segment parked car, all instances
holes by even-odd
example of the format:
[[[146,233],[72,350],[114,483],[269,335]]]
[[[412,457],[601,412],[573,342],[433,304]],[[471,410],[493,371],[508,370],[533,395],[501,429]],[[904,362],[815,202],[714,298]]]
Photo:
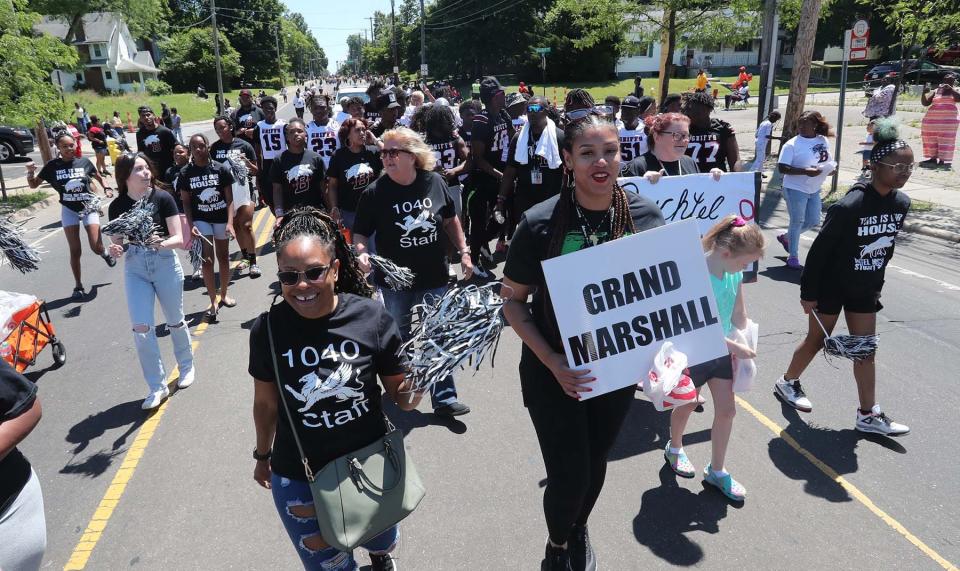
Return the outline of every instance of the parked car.
[[[906,60],[906,69],[904,84],[919,84],[928,83],[932,85],[939,85],[946,74],[957,71],[928,61],[923,61],[921,66],[917,70],[918,59]],[[867,72],[864,77],[864,90],[866,95],[870,96],[876,88],[880,87],[884,77],[897,78],[901,70],[901,60],[882,62],[876,65]]]
[[[17,127],[0,126],[0,162],[8,162],[18,155],[23,157],[34,150],[34,138],[30,130],[25,128]]]
[[[938,54],[934,48],[929,48],[927,54],[927,58],[934,63],[942,65],[955,66],[960,66],[960,44],[953,44],[943,52]]]

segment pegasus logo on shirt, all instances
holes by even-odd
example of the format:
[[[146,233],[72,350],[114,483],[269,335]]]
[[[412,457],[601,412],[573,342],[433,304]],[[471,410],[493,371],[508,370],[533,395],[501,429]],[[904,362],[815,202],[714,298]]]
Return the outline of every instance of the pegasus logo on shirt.
[[[364,188],[374,181],[374,170],[367,163],[357,163],[349,168],[346,173],[347,180],[354,188],[359,190]]]
[[[69,193],[78,192],[86,192],[86,187],[84,181],[76,179],[74,179],[67,182],[64,186],[65,191]]]
[[[434,232],[436,229],[436,224],[429,219],[430,215],[430,210],[422,210],[419,215],[415,218],[410,215],[406,215],[403,220],[403,223],[397,222],[394,223],[404,231],[401,237],[406,237],[414,230],[419,228],[426,233]]]
[[[886,249],[894,245],[894,237],[890,236],[884,236],[879,238],[875,241],[863,247],[859,256],[861,259],[867,257],[873,258],[879,256],[886,256]]]
[[[284,386],[296,399],[305,404],[297,411],[302,413],[306,412],[323,399],[336,398],[337,402],[343,402],[350,399],[363,399],[363,383],[359,382],[360,371],[355,369],[349,363],[343,363],[325,379],[321,379],[314,371],[301,377],[298,381],[302,388],[299,392],[289,386]],[[349,386],[351,382],[358,382],[357,386]]]
[[[306,164],[298,164],[286,171],[287,179],[294,193],[300,193],[309,189],[314,172],[312,165]]]
[[[151,151],[156,152],[160,152],[160,140],[158,134],[153,134],[144,138],[143,143],[145,146],[150,147]]]
[[[817,158],[819,163],[827,162],[829,159],[829,150],[827,146],[823,143],[819,143],[812,147],[811,151]]]
[[[220,193],[216,189],[212,188],[205,188],[199,195],[200,200],[207,203],[216,201],[220,198]]]

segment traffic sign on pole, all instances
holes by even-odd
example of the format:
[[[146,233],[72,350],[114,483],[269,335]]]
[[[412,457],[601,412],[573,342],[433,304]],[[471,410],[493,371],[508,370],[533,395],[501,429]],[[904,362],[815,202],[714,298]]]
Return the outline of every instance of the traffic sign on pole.
[[[533,48],[536,53],[541,54],[548,54],[552,51],[550,47],[536,47],[534,48]]]
[[[855,22],[851,30],[851,34],[849,56],[849,60],[863,60],[867,59],[869,43],[869,33],[870,29],[869,24],[866,20],[861,19]]]

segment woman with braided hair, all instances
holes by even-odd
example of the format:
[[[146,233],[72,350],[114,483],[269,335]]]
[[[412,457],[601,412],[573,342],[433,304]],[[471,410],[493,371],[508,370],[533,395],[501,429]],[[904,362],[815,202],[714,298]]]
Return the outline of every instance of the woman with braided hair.
[[[503,313],[523,343],[520,370],[522,395],[537,434],[547,474],[543,503],[549,536],[542,571],[596,569],[596,563],[586,530],[587,520],[603,486],[607,456],[636,392],[632,386],[580,402],[579,393],[590,391],[590,371],[568,367],[540,262],[664,224],[662,214],[654,203],[638,195],[624,192],[616,182],[620,167],[619,140],[617,126],[593,113],[566,126],[562,152],[566,178],[561,193],[528,209],[518,225],[504,268],[504,295],[510,294]]]
[[[321,535],[313,500],[293,431],[298,435],[311,468],[318,471],[333,459],[367,446],[386,434],[380,385],[402,410],[415,409],[422,395],[412,392],[405,376],[406,364],[397,353],[402,342],[398,326],[384,307],[371,298],[372,290],[360,269],[357,260],[333,219],[309,205],[288,211],[274,232],[282,300],[260,315],[251,329],[249,371],[254,380],[254,418],[256,434],[254,481],[272,491],[276,509],[305,569],[357,570],[353,555],[330,547]],[[369,551],[373,570],[395,569],[391,554],[399,540],[399,526],[392,526],[362,546]],[[327,379],[321,385],[320,381],[305,383],[305,379]],[[294,425],[280,408],[286,406]],[[271,325],[272,341],[268,332],[268,319]]]

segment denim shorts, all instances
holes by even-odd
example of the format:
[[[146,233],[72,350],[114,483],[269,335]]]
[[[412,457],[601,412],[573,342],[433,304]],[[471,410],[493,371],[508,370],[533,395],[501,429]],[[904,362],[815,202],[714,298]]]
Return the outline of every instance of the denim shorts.
[[[99,225],[100,221],[99,214],[94,211],[83,216],[79,213],[61,204],[61,223],[64,228],[73,226],[77,226],[82,222],[84,226]]]
[[[227,239],[226,230],[226,223],[211,223],[203,221],[194,220],[194,225],[203,236],[214,236],[215,239],[223,240]]]
[[[292,479],[273,474],[271,478],[272,492],[276,508],[289,537],[296,549],[306,571],[354,571],[359,568],[351,552],[342,552],[332,547],[312,551],[306,545],[304,540],[321,533],[316,517],[301,517],[294,514],[297,506],[313,506],[313,499],[309,485],[305,480]],[[374,554],[384,554],[393,551],[399,542],[399,527],[395,525],[360,547]]]

